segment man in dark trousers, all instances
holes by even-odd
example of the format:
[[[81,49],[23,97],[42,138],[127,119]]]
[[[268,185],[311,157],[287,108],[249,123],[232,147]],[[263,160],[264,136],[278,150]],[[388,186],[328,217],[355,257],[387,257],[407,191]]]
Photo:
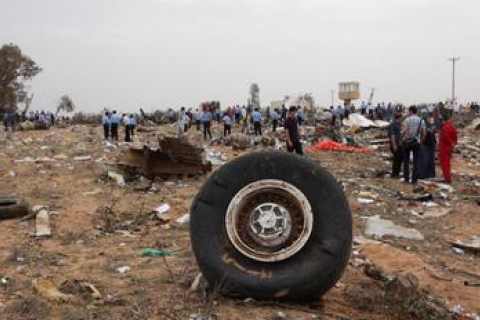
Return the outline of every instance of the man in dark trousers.
[[[284,127],[286,131],[287,148],[288,152],[292,153],[295,151],[298,155],[303,155],[302,145],[299,138],[298,126],[297,119],[297,108],[293,106],[289,108],[288,116],[285,121]]]
[[[110,118],[111,132],[111,136],[113,141],[118,141],[118,129],[120,121],[121,120],[119,114],[118,116],[117,111],[114,110]]]
[[[424,135],[424,130],[425,128],[423,120],[417,115],[417,109],[414,105],[409,108],[409,115],[404,122],[403,129],[403,137],[404,155],[403,159],[404,167],[404,178],[406,183],[410,182],[413,184],[416,184],[419,177],[421,161],[421,153],[420,144],[421,140]],[[410,156],[413,152],[413,169],[411,182],[409,179],[410,175]]]
[[[393,122],[389,125],[388,130],[388,134],[390,145],[390,149],[393,155],[393,160],[391,178],[398,178],[400,173],[401,167],[403,160],[403,156],[404,152],[401,140],[402,132],[402,125],[401,121],[403,116],[399,113],[396,114]]]

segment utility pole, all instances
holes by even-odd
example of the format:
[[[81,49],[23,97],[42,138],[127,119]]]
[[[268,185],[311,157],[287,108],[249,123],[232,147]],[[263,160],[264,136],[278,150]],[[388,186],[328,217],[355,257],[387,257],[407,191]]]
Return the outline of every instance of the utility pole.
[[[455,89],[456,84],[455,80],[456,76],[456,63],[461,59],[458,57],[452,57],[447,60],[452,62],[452,104],[454,103],[456,99],[456,94]]]
[[[331,106],[335,107],[334,104],[334,97],[335,91],[333,90],[331,90]]]

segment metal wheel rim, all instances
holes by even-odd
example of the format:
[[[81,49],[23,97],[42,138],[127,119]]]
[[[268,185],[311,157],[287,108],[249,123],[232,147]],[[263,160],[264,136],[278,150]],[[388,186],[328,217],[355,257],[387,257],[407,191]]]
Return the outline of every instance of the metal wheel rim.
[[[313,223],[313,215],[310,203],[304,194],[294,186],[284,181],[271,179],[267,180],[260,180],[249,184],[240,190],[231,201],[227,210],[225,224],[228,237],[233,246],[242,254],[256,261],[269,262],[283,261],[295,255],[305,246],[311,235]]]

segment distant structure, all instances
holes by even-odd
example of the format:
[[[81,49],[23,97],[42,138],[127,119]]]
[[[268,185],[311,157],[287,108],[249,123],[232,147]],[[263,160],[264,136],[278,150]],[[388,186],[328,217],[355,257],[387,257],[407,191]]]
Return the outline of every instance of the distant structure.
[[[292,106],[300,107],[306,111],[315,111],[316,107],[315,100],[311,93],[304,93],[306,94],[301,94],[297,96],[286,95],[283,100],[278,100],[270,102],[270,107],[273,109],[281,109],[284,105],[287,109]]]
[[[360,83],[358,82],[341,82],[339,85],[339,99],[344,101],[345,106],[346,105],[350,105],[354,99],[355,100],[360,99]]]
[[[260,91],[259,86],[255,83],[251,85],[250,90],[250,97],[248,101],[248,106],[252,109],[261,108],[260,101]]]

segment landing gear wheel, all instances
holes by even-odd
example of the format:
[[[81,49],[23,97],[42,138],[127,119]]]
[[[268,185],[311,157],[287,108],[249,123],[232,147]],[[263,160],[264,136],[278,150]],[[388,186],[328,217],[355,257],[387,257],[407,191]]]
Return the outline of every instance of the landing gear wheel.
[[[245,156],[228,163],[212,174],[200,191],[192,204],[190,230],[193,250],[202,273],[213,287],[218,287],[230,294],[259,299],[298,300],[313,299],[326,293],[339,279],[343,273],[350,257],[352,238],[352,220],[349,206],[341,187],[325,169],[303,157],[279,152],[260,152]]]

